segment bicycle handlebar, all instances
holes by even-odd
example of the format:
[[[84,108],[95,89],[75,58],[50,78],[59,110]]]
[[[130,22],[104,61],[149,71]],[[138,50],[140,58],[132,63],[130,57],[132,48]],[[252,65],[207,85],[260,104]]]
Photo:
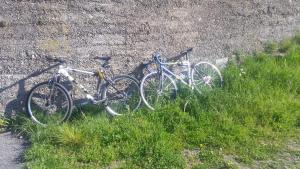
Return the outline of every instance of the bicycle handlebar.
[[[161,61],[161,54],[158,52],[157,52],[153,54],[153,60],[154,62],[158,62],[159,64],[163,64]]]

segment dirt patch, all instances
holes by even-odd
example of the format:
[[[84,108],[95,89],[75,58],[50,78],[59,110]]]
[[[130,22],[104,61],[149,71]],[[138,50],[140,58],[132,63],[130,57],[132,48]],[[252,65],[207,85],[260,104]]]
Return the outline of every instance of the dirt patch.
[[[0,169],[19,169],[24,167],[24,165],[22,162],[22,155],[25,148],[25,144],[23,140],[18,138],[14,135],[9,132],[3,132],[5,133],[0,133]]]

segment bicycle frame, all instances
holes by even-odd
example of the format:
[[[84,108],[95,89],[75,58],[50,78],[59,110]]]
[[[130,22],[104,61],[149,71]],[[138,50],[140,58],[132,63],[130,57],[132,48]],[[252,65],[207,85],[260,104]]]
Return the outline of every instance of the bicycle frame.
[[[143,63],[143,67],[150,73],[143,77],[140,87],[140,92],[143,100],[147,107],[154,110],[153,105],[158,101],[161,96],[169,99],[176,93],[177,89],[177,85],[174,81],[179,81],[193,90],[195,89],[198,93],[202,94],[202,90],[211,89],[217,85],[221,87],[223,82],[221,74],[217,67],[210,63],[206,62],[191,63],[188,57],[189,52],[191,52],[192,48],[185,50],[181,54],[170,59],[166,61],[162,61],[160,53],[156,53],[152,56],[152,60],[146,63]],[[176,65],[181,66],[180,71],[173,70],[172,65]],[[156,67],[152,69],[152,67],[155,63]]]
[[[186,60],[183,61],[169,62],[164,63],[158,60],[160,59],[156,58],[155,61],[156,63],[158,68],[158,72],[160,72],[160,76],[162,76],[163,73],[167,73],[167,74],[172,76],[173,77],[177,80],[178,80],[185,85],[189,86],[190,88],[194,89],[194,87],[193,85],[191,71],[192,73],[192,66],[187,57],[186,55]],[[188,81],[187,83],[181,76],[180,76],[174,73],[169,69],[168,70],[167,66],[171,66],[172,65],[178,65],[182,66],[187,67],[188,73],[188,77],[187,75]]]
[[[81,88],[79,89],[83,90],[86,95],[85,94],[85,98],[91,101],[95,104],[104,102],[106,100],[97,100],[90,94],[89,94],[87,89],[81,84],[77,83],[77,82],[74,77],[71,76],[69,72],[71,71],[73,72],[77,72],[83,74],[87,74],[93,76],[97,76],[98,82],[99,83],[101,83],[101,82],[103,79],[109,83],[113,82],[109,78],[105,76],[105,72],[101,69],[101,70],[97,72],[93,72],[82,70],[76,69],[66,66],[60,65],[58,71],[54,74],[53,79],[55,79],[54,81],[59,83],[60,76],[64,76],[65,77],[73,84],[75,84],[75,86]],[[101,85],[99,84],[99,88]],[[102,92],[98,93],[101,94],[101,93]]]
[[[112,79],[107,76],[106,77],[106,72],[104,67],[100,66],[100,68],[98,71],[94,72],[87,71],[83,70],[76,69],[66,66],[64,66],[60,65],[58,71],[55,76],[59,76],[61,75],[67,78],[70,82],[74,84],[82,90],[83,90],[86,95],[86,97],[85,98],[91,101],[92,101],[93,104],[105,103],[107,99],[103,99],[97,100],[90,94],[88,92],[86,88],[82,85],[78,83],[75,80],[69,73],[70,71],[74,72],[78,72],[82,74],[87,74],[92,76],[96,76],[98,80],[97,91],[98,96],[101,97],[102,92],[100,92],[102,88],[105,83],[102,82],[103,79],[106,83],[106,84],[110,84],[116,91],[124,96],[125,94],[117,89],[114,85],[114,83]],[[83,106],[85,104],[84,102]]]

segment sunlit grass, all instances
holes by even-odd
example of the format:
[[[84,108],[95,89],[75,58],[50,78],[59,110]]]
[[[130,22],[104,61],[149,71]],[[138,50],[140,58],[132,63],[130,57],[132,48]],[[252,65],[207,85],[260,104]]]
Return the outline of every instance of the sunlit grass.
[[[0,130],[1,132],[1,128],[5,128],[7,126],[8,122],[9,121],[5,118],[1,118],[0,116]]]

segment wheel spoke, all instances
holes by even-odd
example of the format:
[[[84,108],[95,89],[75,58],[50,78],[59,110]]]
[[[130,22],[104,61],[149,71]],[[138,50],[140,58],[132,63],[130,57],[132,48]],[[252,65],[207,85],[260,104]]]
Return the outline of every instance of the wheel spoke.
[[[171,79],[170,77],[163,73],[162,82],[160,82],[160,78],[157,73],[158,72],[154,72],[144,77],[141,84],[141,94],[144,102],[150,109],[154,109],[153,107],[157,104],[161,104],[165,101],[167,101],[171,99],[175,96],[176,96],[176,89],[177,89],[175,84]]]
[[[51,86],[46,82],[45,82],[38,85],[34,88],[31,91],[28,98],[27,106],[27,110],[32,119],[36,122],[43,125],[46,125],[50,123],[60,123],[64,121],[68,116],[69,112],[71,108],[70,103],[70,99],[65,89],[56,85],[51,85]]]
[[[131,77],[127,76],[121,76],[119,77],[118,77],[113,80],[113,84],[108,85],[106,88],[104,93],[105,93],[103,97],[106,98],[107,102],[107,111],[113,115],[119,115],[123,113],[130,112],[136,110],[139,106],[141,102],[140,94],[139,93],[139,86],[137,80]]]
[[[216,87],[220,87],[222,84],[222,78],[220,74],[220,72],[215,66],[211,64],[206,62],[201,62],[203,63],[196,64],[194,68],[192,73],[193,83],[198,92],[200,92],[200,93],[204,90],[210,89],[208,90],[210,90]]]

